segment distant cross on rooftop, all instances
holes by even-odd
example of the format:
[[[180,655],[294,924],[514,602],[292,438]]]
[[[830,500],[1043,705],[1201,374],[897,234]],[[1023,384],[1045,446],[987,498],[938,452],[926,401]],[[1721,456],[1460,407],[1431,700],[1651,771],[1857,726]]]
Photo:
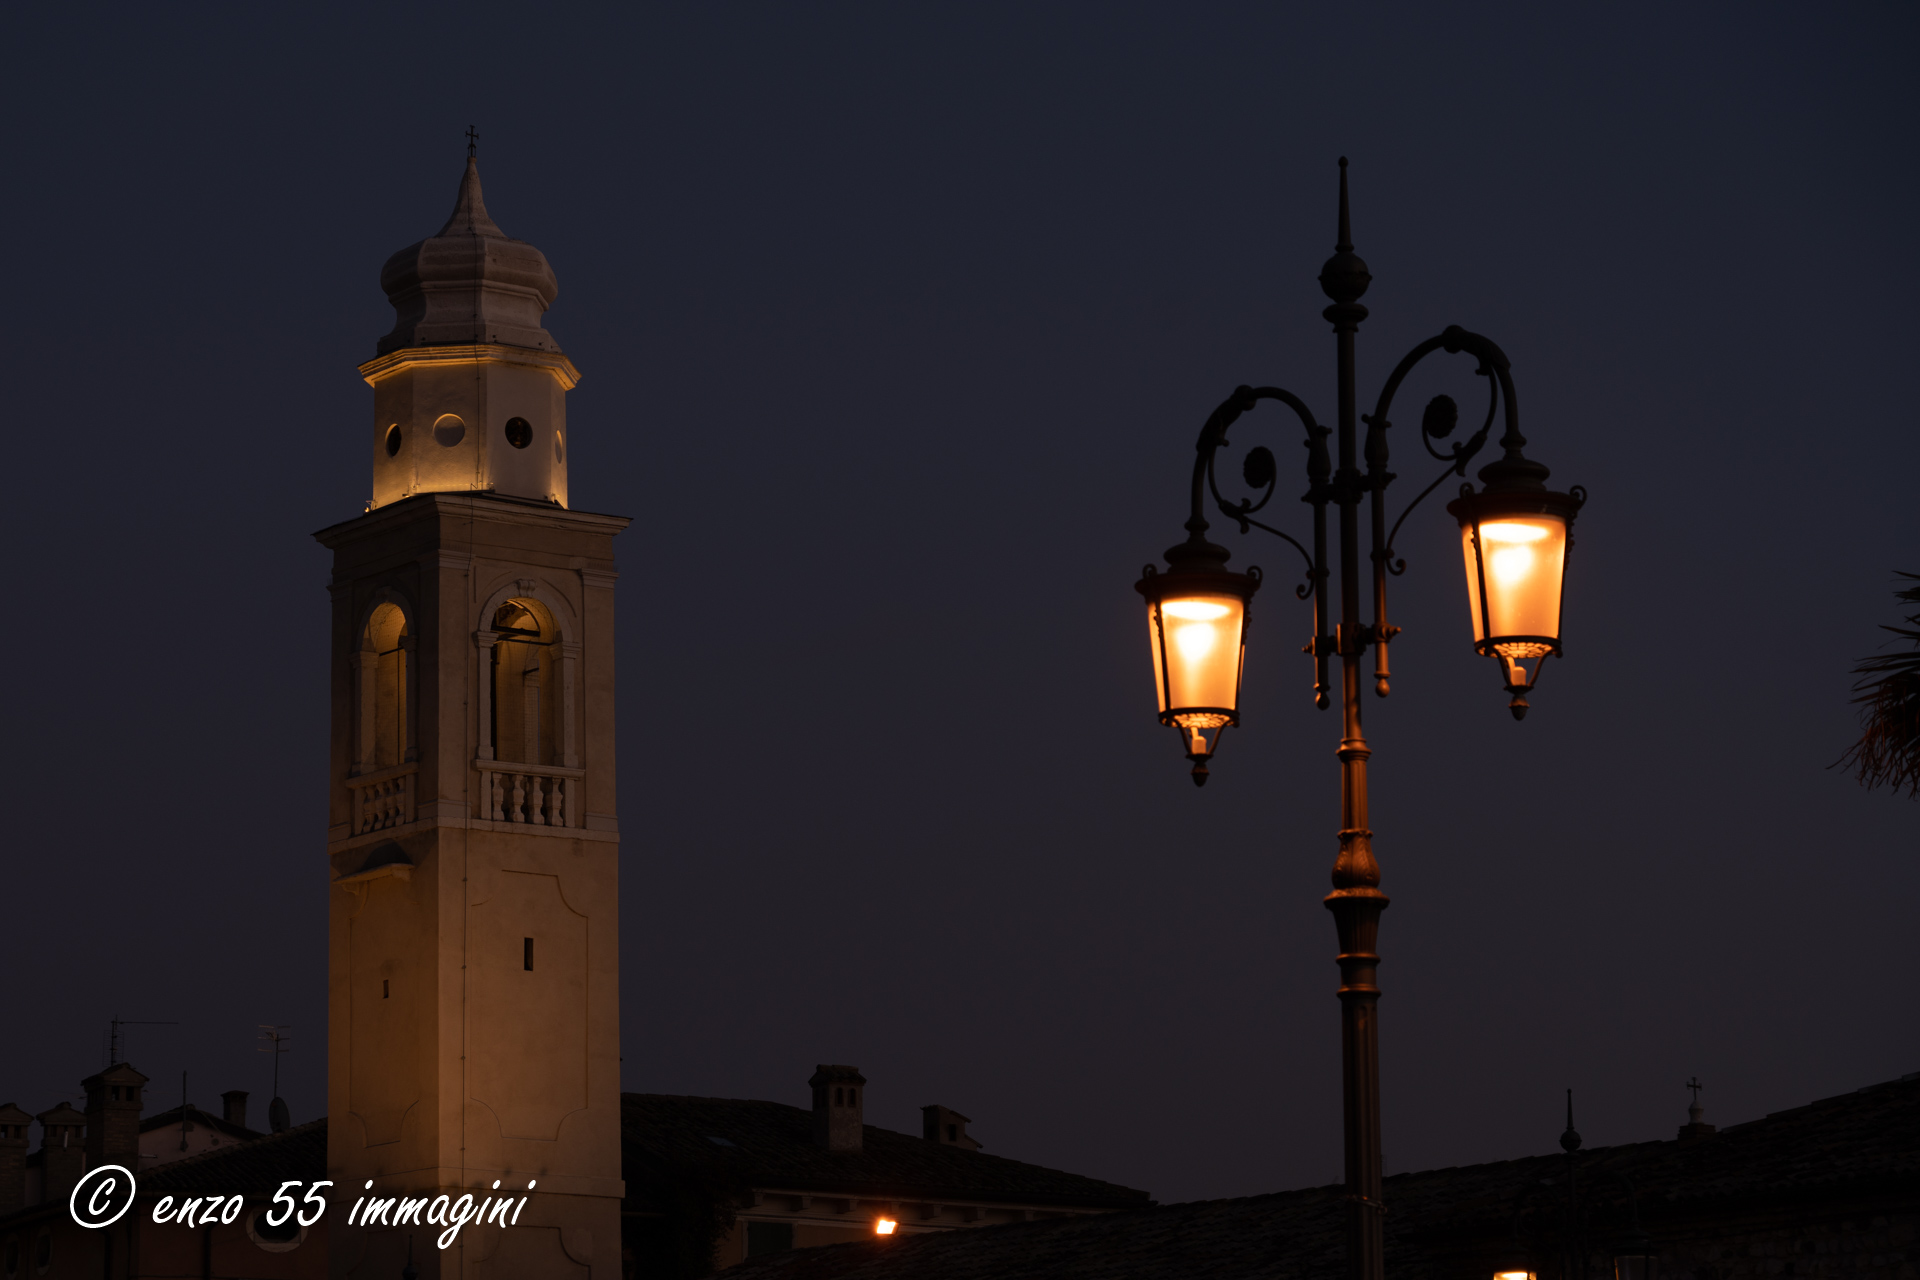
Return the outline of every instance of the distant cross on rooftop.
[[[1698,1107],[1698,1097],[1700,1090],[1705,1086],[1697,1080],[1697,1075],[1689,1079],[1685,1086],[1692,1091],[1693,1096],[1692,1101],[1692,1105]]]
[[[478,134],[476,129],[471,123],[466,133],[468,141],[468,151],[470,159],[477,157],[477,148]]]

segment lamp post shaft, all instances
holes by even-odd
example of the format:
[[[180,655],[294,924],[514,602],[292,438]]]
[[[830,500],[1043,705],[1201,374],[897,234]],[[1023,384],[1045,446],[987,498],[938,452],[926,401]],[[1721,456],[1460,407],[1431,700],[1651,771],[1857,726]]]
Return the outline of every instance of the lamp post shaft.
[[[1363,262],[1353,253],[1348,212],[1345,158],[1341,162],[1339,232],[1335,255],[1322,270],[1321,285],[1333,302],[1323,313],[1335,329],[1338,363],[1338,462],[1330,492],[1339,509],[1340,593],[1337,650],[1342,662],[1341,819],[1338,854],[1332,875],[1334,890],[1324,901],[1335,917],[1339,949],[1342,1050],[1348,1280],[1383,1280],[1382,1172],[1376,975],[1378,920],[1389,900],[1379,889],[1380,872],[1372,850],[1369,821],[1368,762],[1371,752],[1362,729],[1362,662],[1370,636],[1360,622],[1359,504],[1370,483],[1358,468],[1354,352],[1358,325],[1368,314],[1358,301],[1371,279]]]

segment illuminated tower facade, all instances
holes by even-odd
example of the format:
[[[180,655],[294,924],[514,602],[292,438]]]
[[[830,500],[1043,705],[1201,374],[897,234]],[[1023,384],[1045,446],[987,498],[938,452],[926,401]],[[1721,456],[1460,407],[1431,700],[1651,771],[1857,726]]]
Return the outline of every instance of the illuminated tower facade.
[[[558,285],[540,250],[505,235],[486,213],[476,163],[469,158],[452,217],[438,234],[393,255],[380,276],[398,319],[360,373],[373,388],[372,495],[364,515],[315,535],[333,552],[328,854],[330,863],[328,1176],[336,1181],[327,1222],[330,1268],[336,1277],[398,1276],[409,1247],[421,1276],[617,1277],[620,1263],[617,826],[614,789],[613,538],[628,521],[568,508],[566,394],[580,375],[541,325]],[[514,1228],[465,1228],[445,1252],[435,1247],[439,1226],[349,1225],[347,1213],[370,1179],[378,1196],[484,1195],[538,1184]]]

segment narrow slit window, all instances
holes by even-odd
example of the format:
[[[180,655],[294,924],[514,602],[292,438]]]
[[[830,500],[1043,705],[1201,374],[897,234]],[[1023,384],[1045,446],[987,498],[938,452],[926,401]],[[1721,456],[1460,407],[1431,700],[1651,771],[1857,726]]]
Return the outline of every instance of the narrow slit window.
[[[382,979],[382,999],[390,998],[390,979]]]
[[[525,971],[532,971],[534,967],[534,940],[530,937],[523,939],[523,966]]]

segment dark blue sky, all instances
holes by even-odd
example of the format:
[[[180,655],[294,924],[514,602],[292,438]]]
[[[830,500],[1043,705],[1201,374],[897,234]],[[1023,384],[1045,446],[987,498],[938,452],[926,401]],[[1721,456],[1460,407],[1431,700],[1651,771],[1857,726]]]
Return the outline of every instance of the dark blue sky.
[[[547,324],[585,376],[569,405],[574,506],[636,517],[619,541],[624,1064],[627,1089],[803,1101],[814,1062],[857,1062],[870,1077],[870,1121],[911,1129],[924,1102],[963,1110],[988,1149],[1186,1198],[1275,1190],[1339,1176],[1334,929],[1321,904],[1337,826],[1336,717],[1311,708],[1306,607],[1263,595],[1243,708],[1203,793],[1154,716],[1137,569],[1177,538],[1193,434],[1235,383],[1280,382],[1332,419],[1332,345],[1314,278],[1333,241],[1334,157],[1353,157],[1354,236],[1375,277],[1359,347],[1363,403],[1405,348],[1452,322],[1491,335],[1511,356],[1531,454],[1591,491],[1568,584],[1565,652],[1516,726],[1491,663],[1472,656],[1455,531],[1436,500],[1402,532],[1393,699],[1369,704],[1383,920],[1385,1148],[1390,1172],[1551,1150],[1569,1085],[1592,1144],[1672,1136],[1696,1072],[1722,1125],[1920,1069],[1917,807],[1828,769],[1855,735],[1848,669],[1896,618],[1892,571],[1920,568],[1915,416],[1917,17],[1911,5],[1369,6],[1336,14],[1273,5],[48,7],[16,15],[7,96],[12,607],[22,641],[8,717],[7,1025],[0,1095],[37,1111],[76,1091],[113,1013],[182,1024],[135,1031],[130,1054],[168,1101],[184,1067],[196,1102],[269,1082],[255,1024],[293,1023],[286,1089],[297,1121],[323,1109],[327,556],[308,534],[362,509],[371,393],[354,372],[392,318],[376,281],[386,255],[441,226],[474,122],[491,213],[548,254],[562,287]],[[1395,509],[1428,478],[1412,427],[1427,395],[1477,391],[1462,360],[1402,394]],[[1286,574],[1290,549],[1234,540],[1237,560]]]

